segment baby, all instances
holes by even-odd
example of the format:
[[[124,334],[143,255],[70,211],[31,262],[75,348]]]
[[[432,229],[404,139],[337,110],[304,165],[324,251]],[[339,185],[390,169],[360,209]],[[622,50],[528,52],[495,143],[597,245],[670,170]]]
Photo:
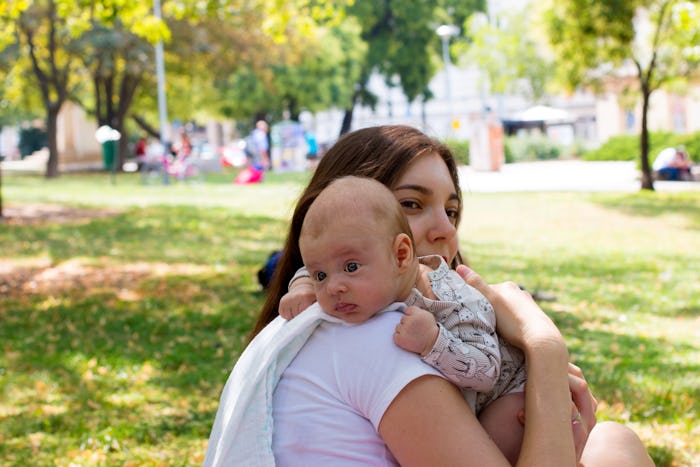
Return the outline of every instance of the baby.
[[[309,209],[302,226],[299,245],[304,264],[311,278],[318,303],[324,312],[350,323],[363,323],[395,301],[406,303],[405,315],[395,329],[394,341],[401,348],[419,354],[424,361],[434,367],[460,388],[486,430],[512,464],[517,461],[523,434],[523,426],[518,416],[524,409],[523,391],[526,379],[523,355],[519,350],[500,340],[495,331],[495,312],[484,296],[463,281],[440,256],[415,257],[411,229],[399,204],[389,189],[375,180],[349,176],[336,180],[320,193]]]

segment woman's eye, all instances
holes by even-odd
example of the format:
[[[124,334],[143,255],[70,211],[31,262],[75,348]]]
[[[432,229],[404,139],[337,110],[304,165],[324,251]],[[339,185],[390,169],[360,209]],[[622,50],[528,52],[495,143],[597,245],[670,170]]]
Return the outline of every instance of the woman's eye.
[[[359,264],[355,262],[350,262],[345,265],[345,271],[351,273],[357,271],[359,268]]]
[[[324,272],[317,272],[315,275],[315,277],[316,281],[320,282],[324,280],[326,277],[326,273]]]
[[[400,203],[401,206],[406,209],[418,209],[420,208],[420,204],[416,201],[412,200],[402,200]]]
[[[459,216],[459,211],[456,209],[448,209],[447,208],[446,213],[448,217],[452,222],[454,224],[457,220]]]

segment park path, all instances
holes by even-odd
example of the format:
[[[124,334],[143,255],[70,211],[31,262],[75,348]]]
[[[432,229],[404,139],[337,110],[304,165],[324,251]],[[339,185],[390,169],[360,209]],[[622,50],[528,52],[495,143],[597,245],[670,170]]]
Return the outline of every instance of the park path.
[[[467,166],[460,167],[460,181],[463,191],[477,193],[506,192],[563,191],[598,192],[635,192],[640,190],[640,174],[634,161],[612,161],[608,162],[571,160],[556,160],[550,161],[521,162],[503,165],[498,172],[478,172]],[[700,191],[700,182],[679,182],[657,181],[654,185],[656,190],[665,192],[688,191]]]

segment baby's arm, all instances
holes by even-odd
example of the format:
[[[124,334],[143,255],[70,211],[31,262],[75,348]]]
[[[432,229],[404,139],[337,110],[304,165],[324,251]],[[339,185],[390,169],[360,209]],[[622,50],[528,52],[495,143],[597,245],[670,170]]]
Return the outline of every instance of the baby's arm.
[[[316,299],[312,281],[306,269],[303,267],[298,270],[290,281],[287,293],[281,297],[278,311],[279,315],[288,320],[290,320],[314,303]]]
[[[430,352],[422,357],[424,361],[437,369],[449,380],[461,388],[484,392],[491,390],[499,377],[501,358],[496,331],[496,320],[493,308],[486,298],[475,289],[469,286],[451,270],[453,280],[449,282],[454,288],[434,290],[439,298],[458,302],[460,307],[437,313],[439,333]]]

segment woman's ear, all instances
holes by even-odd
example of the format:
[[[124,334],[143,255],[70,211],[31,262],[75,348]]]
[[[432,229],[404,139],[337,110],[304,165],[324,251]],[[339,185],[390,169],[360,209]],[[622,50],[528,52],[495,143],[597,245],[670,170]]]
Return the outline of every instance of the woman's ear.
[[[414,258],[413,244],[409,236],[404,233],[400,233],[395,238],[393,248],[397,261],[397,265],[400,271],[402,272],[409,268],[413,262]]]

